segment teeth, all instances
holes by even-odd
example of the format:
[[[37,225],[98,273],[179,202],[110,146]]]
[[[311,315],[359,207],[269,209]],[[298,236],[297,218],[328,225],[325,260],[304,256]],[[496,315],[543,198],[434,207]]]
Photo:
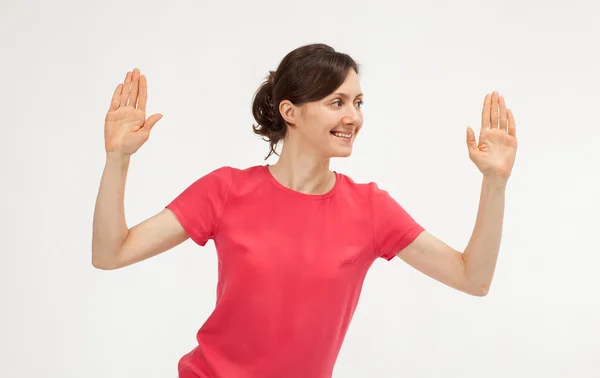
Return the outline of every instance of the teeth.
[[[335,136],[347,138],[351,138],[352,136],[352,134],[348,134],[339,132],[335,132],[335,131],[331,133],[335,135]]]

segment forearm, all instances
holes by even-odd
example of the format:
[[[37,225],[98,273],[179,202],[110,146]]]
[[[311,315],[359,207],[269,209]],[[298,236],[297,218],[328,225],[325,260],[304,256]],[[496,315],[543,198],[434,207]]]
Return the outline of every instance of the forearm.
[[[484,177],[480,197],[480,202],[475,225],[470,241],[464,251],[463,256],[465,263],[467,278],[472,285],[487,292],[492,281],[500,248],[504,214],[505,200],[506,180],[499,178]]]
[[[124,210],[124,197],[126,178],[130,160],[129,157],[107,154],[106,162],[103,173],[96,201],[93,222],[92,253],[92,262],[94,266],[101,267],[108,265],[116,259],[118,252],[127,236],[128,232]]]

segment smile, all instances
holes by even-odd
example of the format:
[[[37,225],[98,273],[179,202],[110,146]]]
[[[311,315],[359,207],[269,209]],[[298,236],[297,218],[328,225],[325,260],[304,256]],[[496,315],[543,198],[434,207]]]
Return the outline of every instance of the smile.
[[[344,133],[335,131],[331,131],[331,134],[339,138],[344,138],[348,139],[352,138],[353,134],[354,133]]]

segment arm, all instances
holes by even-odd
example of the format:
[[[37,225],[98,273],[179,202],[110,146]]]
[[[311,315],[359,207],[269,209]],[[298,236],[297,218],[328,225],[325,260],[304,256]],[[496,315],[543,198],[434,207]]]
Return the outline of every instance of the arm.
[[[165,209],[154,216],[129,229],[126,223],[124,211],[124,194],[126,178],[129,162],[129,157],[107,154],[107,159],[100,186],[95,208],[93,223],[92,254],[92,263],[95,268],[106,270],[117,269],[150,258],[174,247],[186,240],[188,236],[171,210]]]
[[[452,248],[429,233],[424,232],[402,251],[398,252],[397,256],[407,263],[428,276],[451,287],[466,293],[477,296],[484,296],[488,293],[492,280],[499,252],[503,221],[505,192],[505,182],[484,178],[482,186],[479,208],[475,225],[471,238],[463,253]]]
[[[483,296],[487,294],[491,285],[498,257],[502,232],[505,201],[505,188],[514,164],[517,146],[515,122],[512,112],[505,107],[504,98],[495,92],[485,97],[482,115],[482,124],[478,144],[472,128],[467,128],[467,143],[470,158],[483,174],[483,179],[478,212],[473,232],[469,242],[463,253],[455,250],[426,232],[419,236],[403,251],[396,253],[399,257],[415,268],[437,280],[461,291],[478,296]]]
[[[105,139],[106,161],[96,201],[93,222],[92,251],[92,265],[100,269],[116,269],[142,260],[158,254],[184,241],[188,237],[172,212],[166,209],[153,217],[130,229],[127,226],[124,213],[124,194],[127,174],[131,156],[148,140],[151,129],[161,118],[162,114],[155,114],[146,119],[147,83],[145,76],[136,69],[132,72],[128,72],[123,83],[118,85],[113,94],[105,121],[104,135]]]

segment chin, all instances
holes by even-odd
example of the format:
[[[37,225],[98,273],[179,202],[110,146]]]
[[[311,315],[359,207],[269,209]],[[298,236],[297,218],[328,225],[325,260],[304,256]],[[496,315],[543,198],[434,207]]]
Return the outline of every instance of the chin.
[[[328,147],[328,154],[331,158],[336,157],[344,158],[351,156],[353,150],[353,146],[356,136],[356,135],[351,136],[353,137],[341,139],[335,136],[331,136],[331,142]]]
[[[351,156],[352,152],[351,150],[349,151],[343,152],[338,155],[337,157],[346,158]]]
[[[351,146],[347,148],[337,148],[330,151],[330,158],[343,158],[350,157],[352,153],[352,148]]]

